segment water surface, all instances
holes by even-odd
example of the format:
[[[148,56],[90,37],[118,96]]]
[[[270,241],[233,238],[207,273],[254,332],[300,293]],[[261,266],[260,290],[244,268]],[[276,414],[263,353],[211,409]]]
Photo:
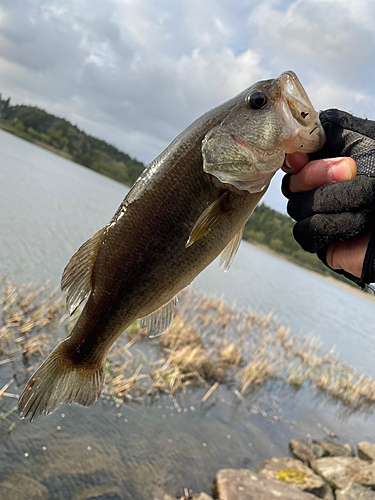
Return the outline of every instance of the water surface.
[[[103,499],[150,499],[162,490],[177,495],[184,486],[209,493],[214,475],[220,467],[254,467],[260,461],[273,456],[288,454],[288,441],[294,437],[325,438],[327,429],[339,435],[339,442],[374,440],[375,419],[358,414],[344,417],[342,406],[307,388],[295,393],[280,383],[270,383],[240,406],[229,388],[222,387],[215,405],[198,403],[208,388],[190,389],[178,408],[167,395],[141,405],[133,403],[118,406],[104,395],[97,404],[88,409],[64,405],[52,415],[31,423],[19,420],[14,412],[0,423],[0,497],[8,484],[20,484],[32,478],[47,491],[50,499],[88,498],[94,494]],[[0,182],[2,193],[0,200],[0,274],[8,273],[18,283],[30,281],[38,285],[49,279],[53,285],[58,285],[63,268],[78,247],[109,221],[128,190],[125,186],[8,134],[0,130]],[[249,307],[263,314],[271,312],[294,333],[301,335],[312,333],[320,336],[327,350],[336,345],[342,360],[354,365],[359,371],[375,376],[374,303],[242,241],[239,252],[230,271],[224,275],[215,262],[193,282],[193,287],[237,302],[239,307]],[[14,367],[0,364],[0,387],[13,377]],[[6,399],[0,410],[4,414],[15,402]],[[8,434],[12,421],[17,426]],[[147,350],[150,344],[137,347]]]

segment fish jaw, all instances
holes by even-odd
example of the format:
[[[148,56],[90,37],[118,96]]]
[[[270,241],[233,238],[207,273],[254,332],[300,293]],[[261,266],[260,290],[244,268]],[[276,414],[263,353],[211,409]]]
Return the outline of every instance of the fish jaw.
[[[291,71],[283,72],[276,80],[281,90],[281,99],[277,106],[280,114],[280,118],[290,131],[289,137],[283,144],[285,153],[293,153],[299,151],[310,153],[320,150],[326,141],[325,133],[320,121],[318,112],[314,108],[307,94],[295,73]]]

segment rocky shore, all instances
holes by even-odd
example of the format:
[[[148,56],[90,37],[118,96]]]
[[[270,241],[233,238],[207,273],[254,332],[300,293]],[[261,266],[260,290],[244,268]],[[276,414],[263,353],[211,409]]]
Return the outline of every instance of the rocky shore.
[[[181,500],[252,500],[313,500],[317,498],[327,500],[375,500],[375,444],[364,442],[358,443],[356,457],[354,448],[349,444],[340,445],[331,441],[319,440],[307,442],[300,440],[291,440],[290,445],[290,451],[295,458],[287,457],[277,457],[263,462],[256,467],[256,472],[246,469],[221,469],[216,475],[213,487],[213,498],[207,494],[202,492],[198,495],[190,495],[187,489]],[[175,500],[169,494],[162,497],[155,496],[153,500]]]

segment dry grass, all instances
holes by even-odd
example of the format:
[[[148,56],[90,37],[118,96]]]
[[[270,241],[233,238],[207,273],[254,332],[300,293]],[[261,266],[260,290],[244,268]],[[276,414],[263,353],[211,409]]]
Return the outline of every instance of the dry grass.
[[[59,323],[62,317],[63,307],[63,300],[61,296],[56,297],[56,290],[47,294],[47,285],[33,291],[31,285],[15,285],[11,280],[5,279],[1,282],[0,291],[0,313],[1,317],[0,330],[0,355],[5,355],[9,354],[9,349],[13,349],[15,342],[24,352],[24,356],[28,357],[38,351],[42,354],[34,345],[35,341],[31,337],[48,325],[57,331]],[[40,342],[46,341],[46,338],[39,338]]]
[[[239,366],[243,361],[241,350],[240,346],[234,343],[230,343],[229,345],[222,345],[219,350],[218,354],[220,359],[223,364],[228,366],[228,368],[231,367],[235,368]]]
[[[158,340],[161,347],[169,349],[176,350],[188,346],[192,348],[199,347],[203,348],[203,342],[200,334],[192,325],[192,324],[186,321],[181,314],[177,314],[171,326],[164,335],[160,336]]]
[[[198,384],[207,386],[206,400],[217,392],[220,383],[230,382],[234,392],[240,400],[244,400],[251,389],[258,387],[269,380],[281,380],[298,390],[304,384],[314,385],[320,392],[338,400],[354,410],[371,409],[375,402],[375,382],[372,378],[358,373],[354,368],[341,363],[333,350],[327,353],[323,352],[320,340],[316,337],[291,335],[290,330],[277,324],[272,315],[264,316],[229,305],[223,300],[186,290],[181,293],[176,316],[169,330],[157,339],[159,344],[159,359],[154,360],[148,359],[137,349],[141,342],[148,342],[145,331],[141,331],[137,321],[128,331],[129,342],[125,345],[116,342],[107,359],[106,372],[106,389],[111,396],[123,400],[136,399],[144,395],[154,395],[159,392],[183,393],[189,384]],[[57,341],[56,333],[66,318],[63,299],[54,292],[49,293],[46,286],[33,290],[31,286],[17,286],[7,279],[0,283],[0,370],[12,366],[15,379],[19,373],[29,374],[36,362],[45,357]],[[64,322],[65,330],[70,331],[78,316],[79,312]],[[10,384],[6,383],[0,391],[0,397],[16,397],[6,391]]]

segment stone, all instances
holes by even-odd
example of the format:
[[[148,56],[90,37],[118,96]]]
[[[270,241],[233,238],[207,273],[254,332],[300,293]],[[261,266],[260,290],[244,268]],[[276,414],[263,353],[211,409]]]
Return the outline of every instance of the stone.
[[[327,500],[333,500],[334,496],[330,487],[321,477],[299,460],[288,458],[290,457],[278,457],[266,461],[260,464],[256,469],[257,474],[261,477],[269,480],[280,481],[295,485],[298,489],[312,494],[319,498]]]
[[[310,464],[314,460],[329,455],[319,444],[313,443],[311,444],[299,439],[292,439],[289,445],[291,453],[297,458],[306,464]]]
[[[311,465],[316,473],[320,475],[334,488],[343,489],[350,483],[358,483],[369,488],[375,488],[375,464],[366,462],[358,458],[350,457],[326,457],[315,460]]]
[[[360,442],[357,447],[358,451],[358,455],[361,459],[369,461],[371,461],[375,460],[375,444],[374,444],[367,442]]]
[[[355,450],[352,444],[348,443],[346,443],[342,446],[351,454],[348,456],[354,457],[355,455]]]
[[[348,485],[345,489],[336,491],[336,500],[375,500],[375,491],[355,483]]]
[[[30,477],[20,474],[13,474],[0,484],[0,500],[46,500],[49,495],[47,488],[42,484]]]
[[[213,500],[212,497],[207,494],[203,492],[199,494],[196,500]]]
[[[349,445],[340,445],[330,441],[324,440],[317,440],[313,441],[320,446],[326,451],[325,455],[333,457],[350,457],[354,456],[354,449]]]
[[[220,500],[316,500],[316,496],[302,491],[293,486],[280,481],[267,480],[260,477],[255,473],[247,469],[233,470],[235,469],[222,469],[216,475],[214,486],[214,497]]]

